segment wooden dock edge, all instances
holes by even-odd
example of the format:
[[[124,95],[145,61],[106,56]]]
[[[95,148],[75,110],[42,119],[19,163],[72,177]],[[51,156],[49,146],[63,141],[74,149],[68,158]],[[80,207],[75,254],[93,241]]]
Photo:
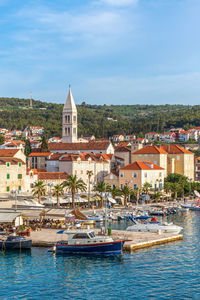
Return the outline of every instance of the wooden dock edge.
[[[130,244],[126,245],[126,242],[123,248],[124,251],[128,251],[131,252],[135,250],[151,247],[152,246],[164,244],[172,242],[179,240],[183,240],[183,235],[179,235],[175,236],[164,238],[144,242],[135,244]]]

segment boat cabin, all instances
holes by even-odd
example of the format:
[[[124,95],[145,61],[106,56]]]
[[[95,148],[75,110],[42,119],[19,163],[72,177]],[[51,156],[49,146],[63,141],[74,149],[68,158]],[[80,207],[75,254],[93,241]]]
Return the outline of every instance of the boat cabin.
[[[110,237],[102,236],[96,236],[93,230],[71,230],[62,232],[68,235],[68,244],[74,245],[75,244],[87,244],[102,243],[111,242],[114,240]]]

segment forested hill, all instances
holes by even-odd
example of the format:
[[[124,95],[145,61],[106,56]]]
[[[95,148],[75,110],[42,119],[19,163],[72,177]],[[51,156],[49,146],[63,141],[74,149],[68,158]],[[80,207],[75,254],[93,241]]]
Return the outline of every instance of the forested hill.
[[[142,137],[146,132],[152,131],[161,132],[173,127],[181,127],[188,129],[196,126],[200,126],[200,105],[196,106],[172,105],[101,105],[89,105],[83,102],[82,104],[77,106],[78,110],[78,135],[88,135],[93,134],[98,138],[111,136],[114,134],[129,134],[134,133]],[[29,99],[7,98],[0,98],[0,127],[4,127],[10,129],[23,129],[28,126],[32,125],[45,127],[47,136],[61,136],[62,110],[64,105],[49,103],[33,100],[33,109],[29,109]]]

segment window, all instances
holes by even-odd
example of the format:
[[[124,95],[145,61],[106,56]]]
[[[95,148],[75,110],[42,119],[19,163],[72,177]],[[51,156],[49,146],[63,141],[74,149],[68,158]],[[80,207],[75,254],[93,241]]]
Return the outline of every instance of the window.
[[[76,122],[76,116],[73,116],[73,122]]]
[[[34,186],[34,184],[32,182],[30,185],[30,188],[33,188]]]
[[[19,162],[19,167],[21,167],[21,162]]]
[[[22,179],[22,174],[18,174],[18,179]]]
[[[147,172],[145,172],[144,175],[145,179],[147,176]]]
[[[9,161],[6,165],[7,165],[8,168],[10,165]]]
[[[133,189],[134,187],[134,191],[137,187],[137,184],[134,184]]]
[[[180,160],[180,156],[178,154],[177,159],[178,160]]]
[[[120,186],[121,190],[123,188],[123,184],[121,184]]]
[[[160,172],[159,175],[159,177],[162,177],[162,172]]]
[[[6,191],[9,192],[10,191],[10,187],[8,186],[7,185]]]
[[[137,178],[137,174],[138,176],[137,172],[133,172],[132,175],[133,178]]]
[[[7,179],[10,179],[10,174],[7,174]]]
[[[122,172],[120,172],[120,177],[123,178],[124,177],[124,173]]]
[[[21,191],[21,186],[18,186],[18,191]]]
[[[83,174],[83,170],[81,170],[81,174]]]
[[[73,133],[76,134],[76,128],[73,128]]]

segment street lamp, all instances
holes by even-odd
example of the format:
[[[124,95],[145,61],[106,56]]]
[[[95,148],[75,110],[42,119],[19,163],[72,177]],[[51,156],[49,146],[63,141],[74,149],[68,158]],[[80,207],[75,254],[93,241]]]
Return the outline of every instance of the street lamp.
[[[108,228],[107,223],[107,202],[108,198],[110,195],[110,193],[108,192],[102,192],[100,193],[101,197],[105,197],[105,233],[107,233],[107,226]]]
[[[50,200],[52,200],[52,196],[51,189],[54,185],[53,183],[48,183],[48,184],[50,191]]]
[[[15,193],[15,212],[17,209],[17,193],[18,195],[20,191],[15,189],[12,189],[11,191],[11,195],[12,193],[14,195]]]

